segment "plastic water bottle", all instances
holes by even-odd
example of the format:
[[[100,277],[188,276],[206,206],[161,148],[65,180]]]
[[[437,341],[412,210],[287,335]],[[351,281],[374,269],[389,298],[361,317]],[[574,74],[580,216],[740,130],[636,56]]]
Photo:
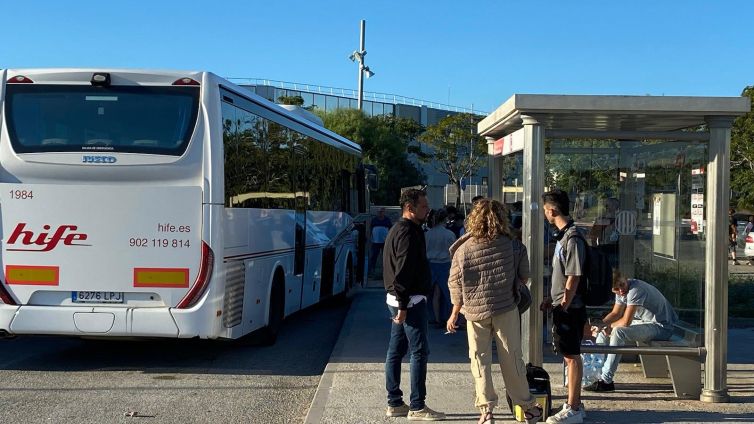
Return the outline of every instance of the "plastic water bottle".
[[[582,354],[583,367],[582,386],[590,385],[593,381],[594,372],[593,371],[593,354]]]
[[[592,371],[593,367],[593,363],[595,358],[595,355],[588,353],[584,353],[581,355],[583,364],[583,372],[581,384],[584,386],[591,384],[593,382],[593,378],[594,372]],[[594,344],[591,340],[587,340],[581,343],[585,345],[589,346]]]
[[[591,367],[591,381],[594,382],[598,380],[601,376],[601,367],[600,363],[599,358],[595,358],[592,362]]]
[[[601,374],[601,371],[604,364],[605,357],[603,354],[594,355],[593,364],[599,374]]]

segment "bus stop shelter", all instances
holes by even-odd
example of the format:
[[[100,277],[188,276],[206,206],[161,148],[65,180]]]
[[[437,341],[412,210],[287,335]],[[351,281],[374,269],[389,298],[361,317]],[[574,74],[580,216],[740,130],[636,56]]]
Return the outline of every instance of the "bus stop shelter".
[[[556,188],[566,191],[571,199],[571,217],[586,234],[590,245],[597,246],[610,256],[612,264],[628,276],[642,279],[659,288],[677,310],[682,321],[702,331],[706,353],[701,401],[725,403],[729,399],[727,391],[728,265],[728,213],[730,198],[730,150],[731,126],[734,118],[750,111],[749,99],[744,97],[681,97],[562,95],[514,95],[478,124],[478,133],[488,139],[490,195],[522,212],[521,237],[530,254],[533,304],[539,306],[549,286],[549,267],[554,241],[550,240],[540,205],[543,192]],[[541,364],[545,334],[542,314],[535,305],[523,316],[524,356],[532,363]]]

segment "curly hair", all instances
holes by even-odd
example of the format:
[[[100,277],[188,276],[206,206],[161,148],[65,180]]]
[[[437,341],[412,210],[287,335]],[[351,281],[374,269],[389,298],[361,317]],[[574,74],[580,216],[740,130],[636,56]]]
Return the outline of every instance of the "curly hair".
[[[474,206],[469,215],[466,227],[468,232],[475,238],[491,241],[502,235],[513,238],[510,228],[506,209],[504,205],[496,200],[486,199],[480,199]]]

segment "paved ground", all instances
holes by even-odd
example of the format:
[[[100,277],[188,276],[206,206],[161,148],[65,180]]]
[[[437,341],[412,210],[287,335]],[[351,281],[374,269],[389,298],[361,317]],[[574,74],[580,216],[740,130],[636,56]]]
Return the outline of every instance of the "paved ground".
[[[345,305],[326,304],[314,307],[288,317],[275,346],[258,346],[253,336],[241,343],[192,340],[87,340],[59,337],[20,337],[0,342],[0,424],[63,423],[140,423],[263,423],[268,424],[301,423],[306,415],[348,310]],[[126,417],[126,413],[136,413],[135,417]]]
[[[384,423],[405,422],[404,418],[386,418],[383,365],[389,333],[389,316],[384,303],[384,292],[377,281],[376,288],[362,290],[355,297],[306,419],[306,423]],[[595,395],[585,393],[584,400],[588,413],[587,423],[723,422],[728,423],[754,422],[754,356],[749,353],[754,344],[754,328],[730,329],[728,383],[731,402],[724,404],[711,404],[698,401],[675,399],[669,379],[645,379],[639,367],[632,364],[620,364],[615,393]],[[470,372],[465,332],[444,336],[443,330],[433,329],[430,333],[431,350],[428,380],[428,406],[446,412],[450,423],[475,423],[478,416],[473,404],[474,394],[472,378]],[[551,375],[553,386],[553,404],[558,408],[564,401],[565,390],[562,386],[562,366],[559,358],[549,354],[546,347],[545,367]],[[500,407],[497,422],[513,422],[513,417]],[[497,374],[496,388],[503,389],[502,378]],[[403,381],[408,382],[408,364],[405,364]]]

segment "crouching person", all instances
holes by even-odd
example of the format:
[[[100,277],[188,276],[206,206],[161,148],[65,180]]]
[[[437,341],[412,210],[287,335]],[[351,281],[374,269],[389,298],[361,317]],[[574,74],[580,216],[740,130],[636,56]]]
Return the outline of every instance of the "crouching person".
[[[609,346],[616,346],[635,345],[637,341],[644,342],[655,340],[669,340],[673,333],[673,326],[679,318],[670,303],[657,288],[642,280],[626,278],[619,270],[614,270],[613,275],[613,291],[615,295],[615,303],[611,312],[603,318],[604,328],[597,336],[597,344],[605,344],[609,341]],[[614,377],[621,358],[621,354],[608,354],[603,365],[600,379],[585,387],[584,390],[594,392],[614,392]],[[592,331],[598,331],[597,327]]]

